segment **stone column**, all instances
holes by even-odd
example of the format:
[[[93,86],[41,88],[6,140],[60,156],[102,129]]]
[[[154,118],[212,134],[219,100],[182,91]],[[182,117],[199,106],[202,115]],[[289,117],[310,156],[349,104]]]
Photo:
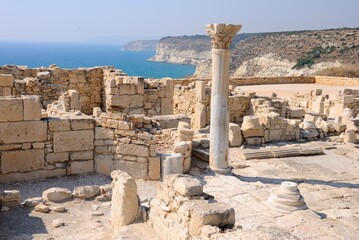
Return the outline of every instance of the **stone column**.
[[[228,165],[229,128],[228,94],[229,88],[229,68],[230,46],[232,39],[237,32],[241,29],[241,25],[221,24],[208,24],[206,27],[207,31],[211,38],[212,48],[212,79],[211,102],[210,131],[210,168],[217,173],[226,173],[230,172]]]

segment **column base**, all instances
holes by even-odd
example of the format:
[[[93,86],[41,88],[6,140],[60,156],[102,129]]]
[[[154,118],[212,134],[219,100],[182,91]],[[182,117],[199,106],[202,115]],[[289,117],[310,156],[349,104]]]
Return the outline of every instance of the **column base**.
[[[229,167],[223,169],[217,168],[210,166],[210,168],[214,173],[224,175],[232,175],[232,171],[230,170],[233,170]]]

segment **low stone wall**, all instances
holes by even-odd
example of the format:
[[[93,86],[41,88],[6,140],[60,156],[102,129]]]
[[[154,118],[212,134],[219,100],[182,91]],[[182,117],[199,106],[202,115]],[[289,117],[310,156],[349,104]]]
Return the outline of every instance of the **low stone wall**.
[[[353,78],[339,77],[321,76],[315,76],[315,83],[318,84],[328,85],[341,86],[359,86],[359,78]]]

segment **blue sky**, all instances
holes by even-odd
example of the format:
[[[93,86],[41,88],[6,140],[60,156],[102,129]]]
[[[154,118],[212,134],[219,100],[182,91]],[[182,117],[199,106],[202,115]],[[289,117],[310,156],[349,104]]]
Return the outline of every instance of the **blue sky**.
[[[96,0],[0,0],[0,19],[1,25],[0,40],[74,42],[91,41],[126,41],[134,39],[157,39],[164,36],[171,36],[201,34],[205,34],[204,25],[208,23],[230,23],[243,25],[241,32],[264,32],[319,29],[345,27],[359,27],[359,0],[215,0]]]

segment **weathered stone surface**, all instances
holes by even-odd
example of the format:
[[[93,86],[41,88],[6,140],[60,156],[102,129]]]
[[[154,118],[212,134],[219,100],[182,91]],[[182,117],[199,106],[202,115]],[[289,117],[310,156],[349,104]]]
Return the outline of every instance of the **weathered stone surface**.
[[[69,153],[67,152],[63,152],[61,153],[47,153],[46,156],[46,161],[51,164],[53,164],[59,162],[64,162],[69,160]]]
[[[163,154],[161,155],[161,159],[162,165],[161,163],[162,173],[162,177],[164,177],[171,174],[179,174],[183,173],[183,157],[181,154],[175,153],[177,154]]]
[[[242,137],[241,130],[240,126],[234,123],[229,123],[229,143],[231,147],[240,146],[242,145]]]
[[[99,173],[110,176],[111,173],[114,169],[114,163],[113,158],[114,158],[112,154],[96,154],[95,157],[95,169],[97,173]]]
[[[95,130],[95,139],[115,139],[114,134],[114,129],[98,127],[96,127]]]
[[[114,169],[119,170],[120,170],[127,173],[134,178],[147,179],[147,164],[135,162],[125,161],[115,161],[114,164]]]
[[[18,172],[35,171],[33,170],[43,169],[44,167],[44,150],[42,149],[30,149],[32,150],[12,151],[7,151],[2,153],[1,156],[1,167],[2,173]]]
[[[53,132],[62,131],[69,131],[71,130],[70,126],[70,122],[69,119],[65,119],[50,117],[52,118],[48,118],[49,130]]]
[[[47,140],[47,121],[27,121],[25,122],[0,123],[0,141],[2,141],[6,144],[11,143],[38,142],[45,141]]]
[[[74,161],[79,160],[93,160],[93,151],[84,151],[82,152],[75,152],[71,153],[70,158],[70,159]]]
[[[13,87],[14,81],[14,76],[11,74],[0,74],[0,87]]]
[[[54,135],[54,152],[80,151],[89,150],[93,150],[94,146],[93,142],[94,140],[94,131],[90,130],[83,130],[81,131],[59,132],[55,132]]]
[[[36,205],[34,209],[36,212],[47,213],[50,211],[50,207],[47,206],[42,203],[38,203],[40,204]]]
[[[112,201],[112,206],[111,210],[112,222],[113,231],[116,232],[122,227],[130,224],[134,222],[139,214],[140,208],[139,199],[137,193],[137,186],[134,178],[125,172],[117,170],[111,173],[111,177],[113,178]]]
[[[194,196],[198,196],[203,195],[203,187],[200,182],[199,180],[189,176],[184,176],[186,177],[180,177],[174,181],[173,186],[173,188],[175,191],[183,196],[189,197]]]
[[[65,188],[51,188],[46,190],[42,193],[42,195],[43,199],[48,201],[59,202],[70,199],[72,196],[72,195],[71,191]]]
[[[23,100],[18,98],[2,98],[1,96],[0,101],[0,122],[10,122],[19,121],[23,120]]]
[[[3,190],[5,191],[0,191],[0,201],[1,205],[9,207],[18,207],[20,204],[21,198],[20,191],[18,190]]]
[[[41,197],[33,197],[35,198],[31,198],[25,199],[23,203],[22,204],[23,206],[28,207],[34,207],[43,202],[43,198]]]
[[[210,225],[214,226],[223,227],[233,226],[235,223],[235,210],[227,204],[223,203],[213,203],[209,204],[199,204],[194,206],[191,214],[191,218],[190,222],[189,229],[190,234],[196,236],[200,235],[202,227],[205,225]]]
[[[161,176],[160,175],[160,169],[161,171],[160,164],[160,158],[158,157],[150,157],[149,160],[149,169],[148,178],[151,180],[159,180]]]
[[[132,144],[119,143],[116,149],[116,153],[124,155],[130,155],[137,156],[148,157],[149,155],[149,150],[147,146]]]
[[[83,199],[91,198],[95,197],[99,192],[100,190],[99,186],[93,185],[95,186],[81,186],[75,187],[74,191],[73,192],[73,196],[79,198],[85,198]]]
[[[90,161],[75,161],[71,162],[71,174],[78,174],[89,173],[94,171],[94,165],[93,167],[94,161],[92,160],[88,160]]]
[[[161,115],[169,115],[173,114],[173,99],[171,98],[161,98]]]
[[[94,119],[90,117],[85,117],[87,118],[80,118],[70,119],[71,129],[74,130],[92,130],[94,127]]]
[[[40,97],[38,96],[31,96],[27,95],[29,96],[22,96],[24,107],[23,105],[24,111],[23,116],[25,121],[37,121],[41,119],[41,106]]]

